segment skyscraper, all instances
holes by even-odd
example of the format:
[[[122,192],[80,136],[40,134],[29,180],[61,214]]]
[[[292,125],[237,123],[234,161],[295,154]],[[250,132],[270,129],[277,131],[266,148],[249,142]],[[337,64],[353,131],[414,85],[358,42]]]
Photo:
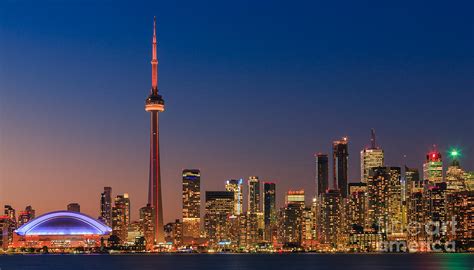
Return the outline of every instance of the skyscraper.
[[[318,229],[319,241],[324,247],[329,248],[336,248],[341,241],[341,231],[343,224],[341,224],[342,219],[341,216],[342,202],[341,195],[339,190],[327,190],[325,193],[321,194],[321,201],[320,212],[318,213],[319,217],[318,218],[320,222]]]
[[[300,246],[302,242],[303,234],[303,217],[305,206],[305,199],[304,190],[297,190],[295,191],[291,190],[286,193],[285,199],[285,207],[281,209],[280,218],[281,223],[279,227],[280,235],[280,240],[283,244]]]
[[[361,182],[366,183],[368,178],[369,172],[371,168],[384,166],[384,151],[376,145],[376,141],[375,132],[373,128],[371,131],[371,143],[370,147],[367,147],[361,150],[360,154],[361,176]]]
[[[200,171],[196,169],[185,169],[182,173],[182,180],[183,188],[182,193],[183,213],[183,222],[182,235],[184,239],[189,238],[200,238]]]
[[[241,215],[243,212],[243,179],[236,180],[234,179],[230,179],[232,180],[227,180],[225,186],[226,191],[230,191],[234,192],[234,215]]]
[[[206,233],[211,245],[215,245],[219,242],[224,241],[229,241],[230,235],[231,223],[229,218],[234,210],[234,193],[230,191],[206,191],[205,199],[206,203],[205,210],[206,208],[205,217],[205,227]]]
[[[386,233],[392,235],[399,235],[403,233],[404,223],[407,218],[402,215],[406,214],[402,208],[403,203],[402,198],[401,171],[401,167],[377,167],[370,170],[367,186],[368,201],[367,218],[366,226],[382,233]]]
[[[348,231],[352,233],[358,233],[363,232],[366,216],[366,199],[367,187],[366,183],[349,183],[349,190],[347,206],[347,219]]]
[[[78,212],[80,212],[80,204],[78,203],[71,203],[67,205],[67,211]]]
[[[140,208],[139,212],[140,220],[141,224],[142,222],[143,230],[143,235],[145,239],[146,250],[150,250],[153,248],[154,242],[154,236],[153,215],[153,208],[148,204],[144,207]]]
[[[274,228],[276,224],[277,215],[276,210],[276,187],[275,183],[264,182],[263,186],[264,194],[264,214],[265,236],[265,241],[272,241],[272,233]]]
[[[348,141],[347,137],[343,137],[341,140],[337,140],[333,142],[333,185],[334,189],[340,190],[340,193],[343,198],[347,198],[348,170],[348,155],[349,157],[348,148]]]
[[[252,213],[256,213],[260,211],[260,203],[261,205],[260,196],[260,182],[258,177],[256,176],[250,176],[248,182],[248,212]]]
[[[118,195],[115,199],[114,204],[112,211],[112,234],[117,236],[120,240],[121,243],[125,242],[127,238],[128,230],[128,226],[130,223],[130,201],[127,193],[122,195]]]
[[[146,101],[145,110],[150,113],[151,117],[150,128],[150,155],[148,203],[153,206],[154,216],[155,240],[158,243],[164,242],[163,211],[161,181],[160,159],[159,142],[159,123],[158,118],[159,112],[164,112],[164,101],[161,95],[158,94],[158,65],[157,50],[156,27],[156,18],[154,18],[153,38],[152,55],[152,59],[151,63],[152,67],[152,83],[151,92]]]
[[[424,164],[423,165],[423,178],[433,184],[435,183],[439,183],[443,181],[443,165],[442,158],[441,154],[437,151],[435,147],[434,148],[434,149],[426,155],[426,160]]]
[[[101,193],[100,206],[100,220],[109,226],[112,226],[112,188],[110,187],[104,187],[104,192]]]
[[[316,159],[316,177],[317,193],[318,195],[324,193],[329,187],[329,168],[328,155],[326,154],[319,153],[315,155]]]
[[[258,176],[251,176],[248,180],[248,198],[247,221],[247,245],[253,245],[259,242],[264,234],[262,229],[260,231],[259,224],[259,216],[261,212],[260,182]]]

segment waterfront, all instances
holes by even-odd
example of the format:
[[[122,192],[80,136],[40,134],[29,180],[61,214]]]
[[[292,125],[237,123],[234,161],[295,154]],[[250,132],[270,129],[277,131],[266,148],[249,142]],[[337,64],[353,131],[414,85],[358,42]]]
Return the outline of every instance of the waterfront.
[[[121,269],[141,270],[162,269],[280,269],[417,269],[436,270],[447,269],[451,270],[460,269],[474,269],[474,254],[215,254],[211,255],[205,254],[171,254],[167,255],[14,255],[0,256],[0,270],[28,270],[32,269],[41,270],[69,269],[74,270],[89,270],[98,269],[102,270]]]

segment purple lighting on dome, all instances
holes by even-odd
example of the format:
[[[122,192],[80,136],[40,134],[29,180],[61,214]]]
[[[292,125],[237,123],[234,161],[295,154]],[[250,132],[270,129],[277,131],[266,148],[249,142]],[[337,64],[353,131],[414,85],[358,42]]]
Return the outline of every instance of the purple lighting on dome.
[[[15,231],[19,236],[34,235],[107,235],[113,230],[104,224],[86,215],[77,212],[61,211],[51,212],[40,216],[23,225]]]

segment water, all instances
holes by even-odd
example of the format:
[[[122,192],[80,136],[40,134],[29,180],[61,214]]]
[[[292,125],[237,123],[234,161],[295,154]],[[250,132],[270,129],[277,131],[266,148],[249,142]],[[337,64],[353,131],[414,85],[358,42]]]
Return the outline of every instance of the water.
[[[175,254],[171,255],[22,255],[0,256],[0,270],[20,270],[24,269],[47,270],[61,269],[80,270],[92,270],[96,269],[107,270],[132,269],[149,270],[153,269],[160,270],[170,269],[174,270],[191,269],[257,269],[261,270],[266,269],[276,270],[281,269],[330,269],[334,270],[341,269],[422,269],[426,270],[435,269],[447,269],[451,270],[460,269],[474,270],[474,254],[237,254],[216,254],[212,255],[204,254]]]

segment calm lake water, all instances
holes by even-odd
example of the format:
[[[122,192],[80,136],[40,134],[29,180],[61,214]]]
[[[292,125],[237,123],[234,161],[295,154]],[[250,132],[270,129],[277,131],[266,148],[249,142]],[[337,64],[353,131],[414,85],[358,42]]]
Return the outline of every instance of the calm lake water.
[[[451,270],[460,269],[474,270],[474,254],[276,254],[272,255],[262,254],[217,254],[213,255],[201,254],[176,254],[172,255],[22,255],[0,256],[0,270],[17,270],[21,269],[50,270],[58,269],[85,270],[99,269],[104,270],[133,269],[148,270],[155,269],[159,270],[170,269],[176,270],[187,269],[276,269],[382,269],[447,269]]]

